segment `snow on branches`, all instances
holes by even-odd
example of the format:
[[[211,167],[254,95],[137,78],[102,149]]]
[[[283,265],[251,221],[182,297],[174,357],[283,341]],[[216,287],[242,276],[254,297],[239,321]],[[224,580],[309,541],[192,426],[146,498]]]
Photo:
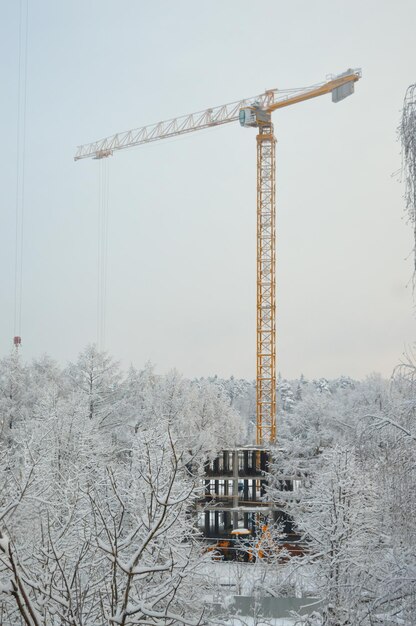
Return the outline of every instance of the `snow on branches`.
[[[403,163],[402,167],[405,183],[405,197],[406,209],[409,221],[413,225],[414,231],[414,270],[416,273],[416,83],[407,88],[404,101],[401,124],[399,128],[400,140],[401,138]]]

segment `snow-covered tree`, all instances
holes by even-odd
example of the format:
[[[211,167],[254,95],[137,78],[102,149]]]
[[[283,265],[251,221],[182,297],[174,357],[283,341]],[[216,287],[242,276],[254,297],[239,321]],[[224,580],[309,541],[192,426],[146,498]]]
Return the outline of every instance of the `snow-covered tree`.
[[[416,272],[416,84],[412,84],[407,90],[404,98],[402,118],[399,131],[402,147],[403,165],[402,169],[405,182],[405,198],[406,210],[409,222],[413,228],[414,240],[414,272]]]
[[[76,364],[71,364],[68,369],[68,378],[72,382],[73,388],[79,395],[80,401],[87,407],[89,419],[95,420],[100,427],[110,427],[117,421],[117,411],[119,400],[120,383],[122,376],[118,365],[107,353],[98,351],[95,345],[90,345],[80,354]]]
[[[14,626],[81,626],[85,624],[197,624],[207,622],[206,611],[201,600],[206,583],[199,575],[199,566],[206,561],[194,531],[193,505],[198,492],[197,481],[207,455],[214,455],[221,447],[234,444],[241,433],[240,419],[221,385],[204,381],[188,381],[174,371],[164,376],[156,375],[151,365],[138,372],[132,369],[124,378],[112,359],[91,346],[83,352],[76,363],[62,371],[50,358],[44,357],[26,366],[10,361],[3,363],[2,378],[6,391],[13,382],[12,405],[6,393],[2,416],[9,415],[11,405],[16,417],[11,427],[7,421],[7,437],[0,440],[0,622]]]
[[[12,436],[9,429],[16,428],[20,421],[24,421],[27,414],[26,409],[27,369],[23,364],[19,352],[14,349],[8,356],[0,360],[0,441],[5,438],[9,442]]]
[[[313,564],[315,570],[314,581],[317,596],[323,600],[323,624],[330,626],[339,626],[364,623],[367,616],[369,603],[375,600],[377,583],[377,560],[383,548],[383,538],[378,534],[377,513],[377,493],[369,477],[364,475],[356,460],[354,451],[344,447],[336,446],[329,452],[325,453],[325,463],[312,478],[312,485],[300,492],[300,502],[290,502],[289,507],[299,528],[304,534],[307,545],[308,554],[303,560]]]
[[[96,469],[92,476],[88,455],[79,459],[74,469],[74,458],[67,459],[67,470],[45,478],[46,463],[41,453],[33,463],[32,472],[18,479],[14,498],[11,491],[0,512],[1,521],[8,520],[0,532],[0,607],[6,623],[15,626],[22,620],[29,626],[80,626],[84,624],[165,624],[186,624],[194,626],[205,622],[205,610],[201,600],[204,581],[198,570],[204,559],[196,538],[190,507],[197,494],[195,478],[189,473],[189,455],[184,453],[171,433],[169,420],[161,419],[136,434],[130,453]],[[30,504],[30,521],[26,517],[25,502]],[[31,533],[27,540],[22,534],[23,528]]]

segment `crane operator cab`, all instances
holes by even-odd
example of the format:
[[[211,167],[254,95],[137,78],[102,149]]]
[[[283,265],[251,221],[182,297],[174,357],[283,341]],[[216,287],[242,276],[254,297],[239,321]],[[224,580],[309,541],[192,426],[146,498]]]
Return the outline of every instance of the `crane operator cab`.
[[[241,126],[246,127],[257,127],[261,125],[271,124],[271,113],[264,109],[263,109],[258,105],[254,104],[254,105],[242,108],[239,112],[239,121]]]

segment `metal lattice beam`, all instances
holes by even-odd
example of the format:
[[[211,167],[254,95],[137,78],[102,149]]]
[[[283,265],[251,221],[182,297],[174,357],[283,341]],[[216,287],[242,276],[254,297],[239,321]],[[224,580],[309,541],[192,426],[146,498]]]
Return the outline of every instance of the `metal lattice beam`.
[[[212,127],[238,121],[240,109],[255,103],[266,109],[274,103],[277,95],[293,93],[294,89],[278,92],[277,88],[251,98],[219,106],[202,111],[164,121],[113,135],[88,144],[78,146],[74,159],[75,161],[87,158],[104,158],[112,155],[114,151],[125,149],[153,142],[162,139],[169,138]]]
[[[276,141],[273,130],[273,124],[261,126],[257,138],[257,378],[256,391],[257,413],[256,444],[261,445],[274,442],[276,437],[276,306],[275,288],[276,265],[275,182],[275,147]]]

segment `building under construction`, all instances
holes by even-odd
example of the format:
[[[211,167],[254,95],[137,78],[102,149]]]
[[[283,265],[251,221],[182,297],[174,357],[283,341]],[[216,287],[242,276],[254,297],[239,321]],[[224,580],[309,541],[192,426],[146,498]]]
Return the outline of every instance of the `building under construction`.
[[[223,450],[215,459],[206,463],[201,496],[198,503],[198,526],[205,537],[215,539],[226,537],[242,528],[247,529],[254,536],[262,524],[279,522],[284,532],[289,534],[293,531],[290,521],[284,510],[284,499],[272,500],[268,494],[268,474],[271,461],[271,452],[261,446],[245,446],[232,449]],[[297,485],[296,481],[289,478],[280,481],[280,491],[285,492],[293,492]]]

